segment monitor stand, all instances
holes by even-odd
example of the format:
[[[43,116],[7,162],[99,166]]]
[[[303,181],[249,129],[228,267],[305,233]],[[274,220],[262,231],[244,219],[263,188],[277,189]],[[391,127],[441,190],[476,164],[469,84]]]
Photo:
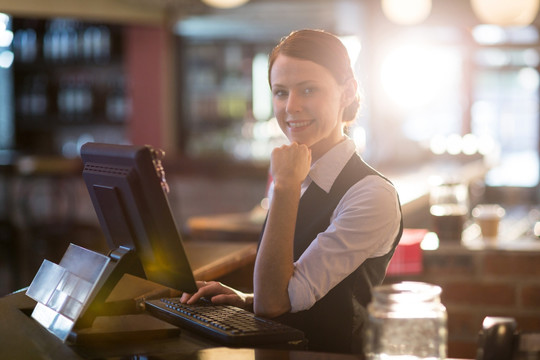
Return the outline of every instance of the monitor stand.
[[[150,319],[143,311],[144,300],[159,297],[178,296],[179,292],[151,282],[145,279],[144,271],[138,257],[134,251],[128,248],[120,247],[110,252],[108,256],[92,251],[71,243],[58,265],[45,259],[26,293],[26,295],[38,302],[31,314],[34,319],[61,340],[75,343],[107,340],[115,340],[115,333],[125,339],[128,334],[132,334],[131,338],[179,335],[179,329],[167,323]]]

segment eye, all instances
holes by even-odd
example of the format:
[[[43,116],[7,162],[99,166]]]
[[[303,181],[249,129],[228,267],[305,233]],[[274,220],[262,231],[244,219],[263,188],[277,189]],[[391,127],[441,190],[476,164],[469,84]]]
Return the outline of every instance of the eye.
[[[277,89],[273,91],[274,96],[279,97],[283,97],[288,95],[287,91],[281,89]]]
[[[305,95],[309,95],[313,94],[316,90],[316,88],[314,87],[307,87],[303,89],[303,94]]]

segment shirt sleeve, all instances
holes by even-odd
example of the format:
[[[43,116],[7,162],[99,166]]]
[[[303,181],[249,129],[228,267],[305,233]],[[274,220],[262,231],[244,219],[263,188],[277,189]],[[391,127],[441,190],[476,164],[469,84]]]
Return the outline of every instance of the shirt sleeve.
[[[288,291],[291,304],[291,312],[296,312],[308,309],[331,290],[335,286],[360,266],[366,259],[384,255],[390,250],[399,230],[401,215],[396,191],[394,187],[380,176],[370,175],[360,181],[348,190],[336,208],[332,216],[330,225],[324,232],[319,234],[301,256],[294,264],[294,271],[288,285]]]

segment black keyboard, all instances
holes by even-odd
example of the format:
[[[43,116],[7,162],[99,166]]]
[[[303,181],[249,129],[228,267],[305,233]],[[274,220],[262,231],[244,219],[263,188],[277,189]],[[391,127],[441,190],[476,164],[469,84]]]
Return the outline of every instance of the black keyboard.
[[[299,344],[304,341],[304,335],[301,331],[272,320],[259,317],[249,311],[229,305],[217,305],[203,300],[191,305],[180,303],[179,298],[165,298],[163,299],[146,301],[146,310],[154,316],[173,324],[203,335],[219,343],[234,346],[250,346],[282,343]]]

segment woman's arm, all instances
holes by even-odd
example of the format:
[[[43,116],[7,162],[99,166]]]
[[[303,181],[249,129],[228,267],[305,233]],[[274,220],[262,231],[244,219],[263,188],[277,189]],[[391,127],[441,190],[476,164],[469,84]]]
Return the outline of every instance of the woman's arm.
[[[265,229],[261,241],[254,269],[254,312],[259,315],[267,317],[273,317],[278,316],[290,310],[290,302],[288,292],[288,283],[293,273],[293,244],[297,212],[301,191],[301,184],[309,172],[311,161],[311,154],[306,145],[293,144],[274,149],[271,158],[271,173],[274,180],[274,190]]]

